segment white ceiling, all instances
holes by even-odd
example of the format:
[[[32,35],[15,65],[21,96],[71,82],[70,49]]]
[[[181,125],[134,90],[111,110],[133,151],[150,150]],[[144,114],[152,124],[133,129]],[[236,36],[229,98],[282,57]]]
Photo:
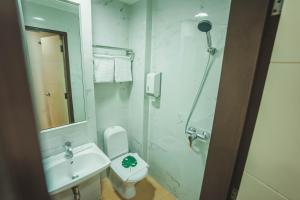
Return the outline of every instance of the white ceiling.
[[[133,4],[139,1],[140,0],[119,0],[122,2],[128,4]]]
[[[47,7],[49,7],[69,12],[74,13],[78,15],[79,13],[79,9],[78,5],[77,5],[73,3],[66,2],[54,0],[23,0],[26,2],[38,4]]]

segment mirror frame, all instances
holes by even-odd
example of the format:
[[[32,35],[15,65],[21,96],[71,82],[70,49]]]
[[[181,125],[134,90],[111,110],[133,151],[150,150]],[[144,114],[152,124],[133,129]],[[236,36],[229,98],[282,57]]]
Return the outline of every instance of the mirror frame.
[[[81,43],[82,65],[84,95],[84,105],[86,116],[85,121],[77,122],[67,125],[48,129],[40,131],[39,137],[40,141],[40,147],[43,158],[57,154],[64,151],[63,145],[66,141],[70,141],[74,147],[87,143],[92,142],[97,144],[97,131],[96,124],[95,101],[94,93],[93,70],[92,28],[91,7],[91,0],[50,0],[53,1],[58,1],[76,5],[79,9],[79,19]],[[29,65],[28,53],[28,49],[25,37],[25,26],[22,7],[21,0],[18,0],[18,6],[21,22],[22,35],[24,52],[26,52],[26,64]],[[30,78],[29,72],[28,77]]]

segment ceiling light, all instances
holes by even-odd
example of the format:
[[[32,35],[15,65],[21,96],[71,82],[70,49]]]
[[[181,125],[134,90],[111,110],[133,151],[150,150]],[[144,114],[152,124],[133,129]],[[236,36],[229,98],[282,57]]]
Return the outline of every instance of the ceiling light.
[[[33,17],[33,19],[40,21],[45,21],[45,19],[40,17]]]
[[[208,14],[204,12],[201,12],[195,15],[196,18],[203,17],[208,17]]]

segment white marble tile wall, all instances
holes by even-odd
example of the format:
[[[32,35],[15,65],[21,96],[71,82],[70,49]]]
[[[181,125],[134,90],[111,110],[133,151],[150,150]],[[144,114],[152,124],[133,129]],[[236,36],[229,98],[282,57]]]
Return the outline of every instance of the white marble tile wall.
[[[60,127],[43,131],[39,134],[40,144],[42,155],[45,158],[56,154],[64,151],[64,143],[69,140],[72,144],[72,146],[78,146],[87,143],[92,142],[92,141],[88,134],[84,133],[82,130],[83,127],[87,133],[88,129],[86,122],[79,122],[81,123],[73,124],[64,127],[68,127],[68,131],[65,130]],[[81,127],[80,129],[77,127]]]
[[[129,44],[128,37],[128,6],[125,4],[117,0],[92,0],[92,14],[93,36],[93,44],[103,45],[127,48]],[[128,116],[128,101],[131,85],[132,84],[104,83],[96,83],[95,87],[96,117],[97,123],[98,142],[101,148],[103,148],[103,134],[105,129],[111,126],[118,125],[122,126],[127,129],[128,125],[127,114]],[[110,51],[98,49],[94,49],[94,51],[100,53],[119,54],[123,55],[125,53],[121,51]]]
[[[127,4],[122,3],[118,0],[92,0],[92,13],[93,35],[93,43],[96,44],[112,46],[120,47],[124,47],[124,48],[128,47],[128,8]]]
[[[131,90],[129,101],[128,125],[128,132],[129,138],[130,150],[134,152],[138,152],[143,157],[143,137],[145,136],[143,130],[145,125],[144,122],[144,118],[148,116],[148,112],[144,112],[146,106],[148,106],[147,102],[144,101],[145,75],[147,70],[145,61],[146,53],[146,22],[147,0],[142,0],[130,6],[129,13],[129,47],[134,50],[136,55],[133,64],[133,84]]]
[[[210,131],[214,114],[222,61],[230,3],[230,0],[152,0],[152,22],[147,19],[147,0],[142,0],[135,4],[125,6],[116,0],[105,1],[101,0],[93,0],[93,31],[94,43],[117,46],[126,45],[137,53],[133,66],[133,83],[128,85],[96,85],[95,89],[98,137],[100,144],[103,143],[103,131],[107,126],[119,124],[123,126],[128,130],[130,149],[143,155],[143,147],[148,144],[150,172],[153,176],[179,199],[190,200],[197,199],[199,195],[208,146],[201,144],[197,144],[202,153],[195,153],[188,146],[187,140],[184,134],[184,124],[202,77],[208,54],[206,52],[206,40],[205,35],[197,30],[197,24],[199,20],[193,17],[200,12],[206,12],[210,16],[206,17],[213,22],[212,35],[214,46],[218,48],[208,80],[192,120],[194,126]],[[151,71],[163,72],[162,93],[160,102],[148,104],[148,100],[144,94],[145,74],[149,71],[150,67],[146,60],[150,53],[146,51],[147,47],[147,35],[152,27]],[[149,134],[145,129],[149,124]],[[120,10],[127,12],[120,14]]]
[[[128,130],[129,142],[130,150],[138,152],[142,155],[143,132],[144,106],[144,84],[145,62],[146,9],[146,0],[142,0],[134,4],[130,5],[122,3],[118,0],[92,0],[93,31],[93,43],[103,45],[131,48],[135,51],[135,58],[132,66],[133,72],[133,82],[121,84],[112,83],[100,84],[95,84],[95,93],[96,105],[97,123],[98,139],[100,147],[103,147],[103,132],[108,126],[119,125]],[[123,52],[114,52],[110,51],[110,53],[118,54]]]
[[[213,28],[211,32],[214,46],[219,50],[214,59],[213,65],[204,90],[192,119],[192,126],[210,131],[213,119],[220,75],[227,25],[230,4],[230,0],[190,0],[186,1],[180,0],[153,0],[152,45],[152,60],[151,71],[162,72],[163,76],[162,83],[162,90],[160,103],[155,103],[150,105],[149,117],[149,133],[150,137],[149,146],[149,156],[150,172],[156,179],[181,200],[193,200],[198,199],[202,182],[208,145],[199,143],[195,145],[202,153],[196,153],[190,149],[184,131],[185,122],[203,75],[208,55],[206,51],[207,46],[205,34],[198,31],[197,24],[202,18],[197,18],[193,17],[200,12],[204,12],[209,15],[205,19],[211,20],[213,24]]]

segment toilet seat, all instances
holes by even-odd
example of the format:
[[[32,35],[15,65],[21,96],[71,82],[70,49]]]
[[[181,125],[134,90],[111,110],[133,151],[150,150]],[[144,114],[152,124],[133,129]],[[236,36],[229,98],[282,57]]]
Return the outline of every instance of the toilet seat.
[[[121,156],[113,160],[112,159],[111,166],[112,170],[125,182],[137,182],[143,179],[147,174],[149,165],[136,153],[128,153],[126,154]],[[133,156],[137,161],[137,165],[134,167],[130,168],[126,168],[122,166],[122,162],[125,157],[127,157],[128,156]]]

